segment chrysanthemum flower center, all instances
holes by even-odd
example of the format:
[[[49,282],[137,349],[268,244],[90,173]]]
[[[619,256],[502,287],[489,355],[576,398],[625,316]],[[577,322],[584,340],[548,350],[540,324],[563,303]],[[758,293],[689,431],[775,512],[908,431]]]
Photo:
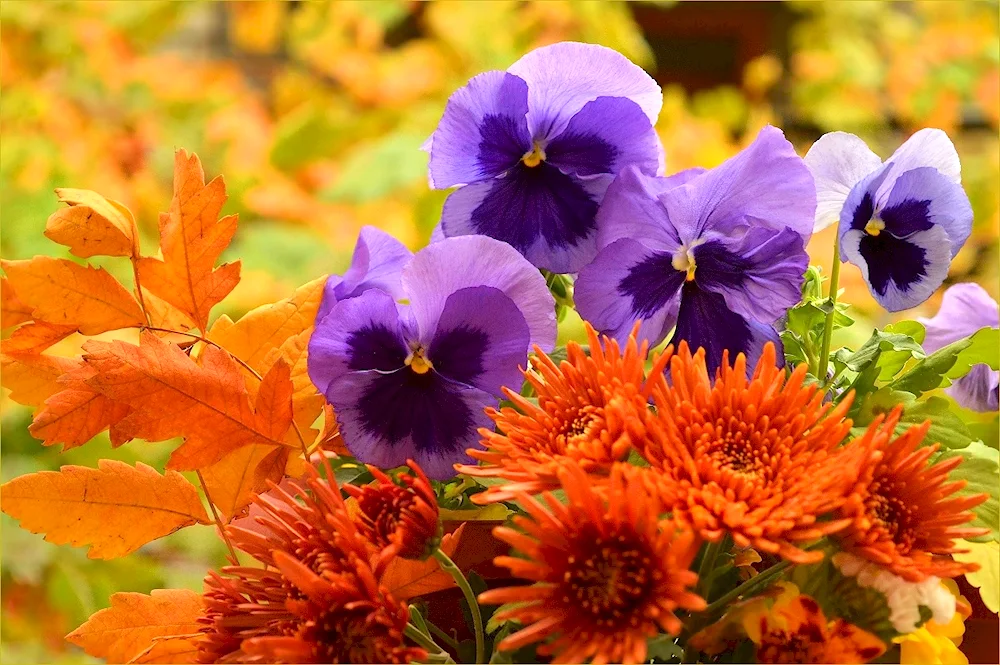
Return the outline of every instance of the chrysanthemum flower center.
[[[897,546],[901,553],[907,553],[914,546],[916,538],[913,527],[913,517],[912,512],[907,503],[900,499],[892,484],[883,479],[873,481],[869,489],[870,494],[866,500],[866,512],[879,528],[883,529]]]
[[[586,405],[578,410],[573,418],[567,420],[563,428],[562,435],[568,448],[571,447],[583,438],[588,440],[594,437],[595,434],[594,430],[600,427],[602,420],[600,416],[601,408],[593,405]]]
[[[433,369],[433,365],[429,358],[425,357],[426,351],[423,347],[418,345],[411,352],[405,360],[405,364],[413,371],[418,374],[424,374]]]
[[[319,658],[316,662],[334,663],[339,662],[371,662],[377,648],[377,636],[372,633],[376,628],[376,622],[369,621],[368,613],[371,608],[364,607],[351,610],[341,608],[323,613],[316,620],[314,625],[306,627],[306,632],[313,632],[309,639],[315,646]]]
[[[536,167],[546,159],[546,154],[541,144],[538,141],[534,141],[532,149],[524,154],[521,161],[523,162],[525,166],[532,168]]]
[[[568,557],[562,580],[562,600],[575,608],[579,608],[592,615],[599,625],[609,625],[642,604],[653,586],[657,575],[647,546],[634,534],[622,529],[605,537],[594,533],[581,532],[573,550],[580,553]]]
[[[679,271],[686,272],[686,281],[693,281],[695,277],[696,266],[695,257],[693,252],[694,246],[683,246],[672,256],[671,263],[673,268]]]
[[[708,446],[707,452],[717,462],[718,467],[745,476],[767,479],[772,475],[770,465],[766,463],[770,456],[768,451],[755,444],[754,439],[760,438],[751,424],[740,422],[735,430],[730,426],[734,423],[719,423],[720,436]]]
[[[866,224],[864,231],[870,236],[878,236],[885,228],[885,222],[878,218],[874,218]]]

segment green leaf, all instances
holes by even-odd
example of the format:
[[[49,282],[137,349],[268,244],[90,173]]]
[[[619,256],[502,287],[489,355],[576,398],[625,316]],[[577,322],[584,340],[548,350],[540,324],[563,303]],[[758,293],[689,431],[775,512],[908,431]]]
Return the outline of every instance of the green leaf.
[[[333,124],[328,113],[317,107],[307,107],[285,117],[276,129],[274,141],[270,156],[271,163],[280,170],[292,171],[314,160],[328,155],[339,133],[338,127]]]
[[[978,441],[974,441],[966,447],[958,450],[945,450],[938,459],[945,459],[959,455],[963,457],[963,462],[949,474],[949,480],[964,480],[968,483],[955,495],[970,495],[986,493],[989,498],[971,510],[977,515],[974,520],[965,526],[976,528],[987,528],[991,530],[991,534],[969,540],[977,542],[1000,541],[1000,462],[1000,452]]]
[[[984,328],[970,336],[943,347],[920,361],[890,384],[895,390],[903,390],[918,395],[937,388],[949,386],[952,381],[965,375],[976,364],[984,363],[994,369],[998,369],[998,348],[1000,348],[1000,329]]]
[[[908,332],[896,332],[888,325],[884,331],[874,330],[871,337],[856,351],[852,353],[843,348],[837,355],[838,361],[843,363],[849,369],[860,372],[871,364],[879,361],[883,353],[891,353],[889,367],[898,362],[900,358],[904,358],[903,362],[910,357],[924,358],[925,354],[919,343]],[[923,334],[923,326],[915,322],[900,322],[904,323],[912,323],[919,327],[919,333]],[[914,331],[913,327],[901,326],[905,329]]]
[[[888,413],[897,405],[903,405],[904,411],[895,431],[897,436],[914,426],[930,419],[931,425],[924,440],[925,445],[938,443],[947,448],[963,448],[969,445],[973,439],[964,421],[951,410],[949,400],[934,396],[920,402],[910,393],[892,390],[886,386],[875,392],[865,395],[856,413],[852,415],[854,419],[854,426],[851,431],[853,436],[861,436],[877,415]]]
[[[428,155],[419,149],[426,137],[420,134],[402,131],[393,133],[375,141],[362,144],[349,155],[341,166],[341,174],[332,187],[320,195],[325,200],[362,203],[379,199],[400,188],[424,181],[426,177]]]
[[[660,662],[667,662],[673,659],[678,659],[682,658],[684,650],[675,637],[665,634],[661,634],[647,640],[647,660],[651,659]]]
[[[440,509],[440,516],[442,520],[467,521],[489,521],[504,520],[511,512],[503,503],[498,503],[469,510],[460,510]]]

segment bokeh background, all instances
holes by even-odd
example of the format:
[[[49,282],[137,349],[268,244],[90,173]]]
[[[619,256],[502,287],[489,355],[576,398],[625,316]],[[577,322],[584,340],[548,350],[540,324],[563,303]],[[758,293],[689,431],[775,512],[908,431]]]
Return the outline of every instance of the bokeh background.
[[[209,177],[224,173],[230,197],[226,211],[240,213],[240,229],[226,259],[242,259],[244,280],[220,310],[235,317],[257,304],[274,301],[309,279],[345,268],[359,227],[376,224],[416,249],[427,241],[446,195],[426,187],[426,155],[417,149],[435,126],[450,93],[482,70],[505,68],[530,48],[562,40],[597,42],[619,50],[654,75],[665,91],[658,129],[666,148],[668,171],[716,165],[750,142],[765,123],[781,126],[802,154],[821,133],[837,129],[857,133],[885,157],[915,129],[938,126],[953,136],[962,160],[963,180],[976,213],[973,235],[952,266],[949,282],[976,281],[997,297],[1000,190],[1000,34],[996,1],[870,2],[634,2],[541,1],[419,2],[400,0],[321,2],[44,2],[5,0],[0,6],[0,255],[8,259],[68,253],[42,236],[46,218],[59,206],[52,189],[61,186],[91,189],[123,202],[135,212],[148,247],[155,243],[156,214],[170,204],[173,151],[180,147],[199,153]],[[206,568],[221,563],[222,549],[208,527],[193,527],[149,545],[125,560],[92,562],[79,550],[49,545],[2,516],[2,637],[0,659],[5,663],[87,661],[61,637],[107,603],[111,592],[182,586],[198,589]],[[114,451],[103,437],[66,454],[44,448],[26,433],[31,414],[2,395],[2,479],[67,463],[93,465],[102,457],[162,464],[171,445],[134,443]],[[854,343],[891,319],[871,302],[857,269],[846,265],[840,280],[859,320],[839,341]],[[816,236],[809,247],[814,263],[829,267],[834,228]],[[904,316],[932,315],[941,296]],[[570,320],[563,335],[578,335],[578,324]],[[107,261],[113,273],[127,267]]]

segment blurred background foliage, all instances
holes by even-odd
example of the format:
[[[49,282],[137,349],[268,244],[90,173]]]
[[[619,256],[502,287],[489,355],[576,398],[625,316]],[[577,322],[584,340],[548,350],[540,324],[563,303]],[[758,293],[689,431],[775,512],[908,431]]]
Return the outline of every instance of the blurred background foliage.
[[[63,186],[91,189],[123,202],[135,212],[148,247],[154,240],[157,214],[169,205],[174,148],[198,152],[209,175],[224,174],[230,197],[226,211],[240,213],[240,229],[227,257],[243,260],[243,281],[226,304],[231,315],[280,298],[312,277],[345,268],[359,227],[376,224],[418,249],[436,224],[446,194],[426,187],[426,156],[418,148],[435,126],[450,92],[484,69],[503,69],[531,48],[562,40],[594,41],[617,49],[652,73],[665,90],[658,130],[666,147],[668,173],[693,166],[713,167],[750,142],[765,123],[780,125],[802,153],[826,130],[855,131],[885,157],[911,132],[928,125],[945,129],[956,141],[976,219],[972,237],[953,265],[949,282],[976,281],[998,296],[1000,49],[996,1],[707,3],[547,1],[419,2],[396,0],[353,2],[38,2],[5,0],[0,6],[0,211],[0,253],[5,258],[69,254],[42,236],[46,218],[58,207],[53,188]],[[207,527],[191,528],[156,542],[123,561],[91,562],[78,550],[46,544],[2,516],[2,662],[80,662],[85,658],[62,641],[62,636],[108,602],[109,593],[172,586],[199,588],[206,567],[221,563],[221,548]],[[105,437],[65,454],[41,447],[26,431],[31,416],[2,397],[2,479],[67,463],[92,465],[102,456],[162,465],[171,444],[140,444],[112,450]],[[855,267],[846,266],[841,281],[860,321],[839,341],[851,344],[891,318],[874,306]],[[829,268],[833,228],[815,237],[810,247],[814,262]],[[905,317],[933,315],[941,294]],[[578,322],[567,321],[565,336],[579,334]]]

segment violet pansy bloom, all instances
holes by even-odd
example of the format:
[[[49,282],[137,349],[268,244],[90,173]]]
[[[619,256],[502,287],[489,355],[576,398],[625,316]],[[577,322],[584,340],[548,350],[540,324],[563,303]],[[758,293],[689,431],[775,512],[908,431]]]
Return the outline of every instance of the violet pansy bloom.
[[[451,96],[438,126],[427,143],[431,187],[440,188],[460,187],[445,201],[440,228],[447,237],[482,234],[510,243],[536,266],[558,273],[575,272],[597,255],[595,214],[612,177],[630,163],[652,176],[662,164],[662,147],[653,128],[663,101],[660,88],[650,76],[616,51],[598,45],[564,42],[533,50],[504,71],[491,71],[476,76]]]
[[[911,136],[884,164],[858,136],[841,132],[827,133],[812,146],[804,159],[816,178],[818,206],[816,220],[816,231],[839,220],[839,246],[842,261],[853,263],[860,268],[874,298],[888,311],[899,311],[921,304],[944,282],[951,262],[970,235],[973,215],[969,200],[961,185],[959,157],[944,131],[924,128]]]
[[[960,283],[950,287],[945,291],[940,308],[934,318],[918,320],[925,325],[926,331],[923,347],[929,353],[973,334],[983,328],[1000,328],[1000,312],[997,304],[982,287],[974,283]],[[976,364],[968,374],[956,380],[945,392],[950,395],[963,407],[982,412],[997,411],[1000,406],[1000,373],[985,364]]]
[[[401,305],[389,291],[375,285],[352,297],[338,300],[318,323],[308,346],[309,377],[335,409],[346,446],[360,461],[387,469],[415,459],[432,479],[446,479],[454,476],[453,464],[473,462],[464,451],[479,444],[478,428],[492,426],[483,408],[497,403],[504,385],[518,387],[522,381],[519,366],[525,366],[532,343],[551,350],[556,336],[555,304],[540,273],[509,245],[481,235],[443,240],[420,251],[403,265],[399,278],[399,297],[409,302]],[[374,264],[381,264],[381,257],[372,257]]]
[[[636,320],[642,319],[639,336],[657,345],[673,330],[672,342],[687,341],[692,348],[705,347],[710,372],[718,368],[724,351],[746,354],[751,367],[768,340],[781,345],[773,325],[798,300],[808,257],[803,249],[812,229],[815,210],[815,192],[812,176],[781,131],[768,125],[760,133],[751,146],[713,170],[691,169],[666,178],[647,176],[635,169],[626,169],[609,188],[598,216],[600,252],[594,261],[581,271],[575,285],[575,300],[579,313],[597,328],[623,341]]]

